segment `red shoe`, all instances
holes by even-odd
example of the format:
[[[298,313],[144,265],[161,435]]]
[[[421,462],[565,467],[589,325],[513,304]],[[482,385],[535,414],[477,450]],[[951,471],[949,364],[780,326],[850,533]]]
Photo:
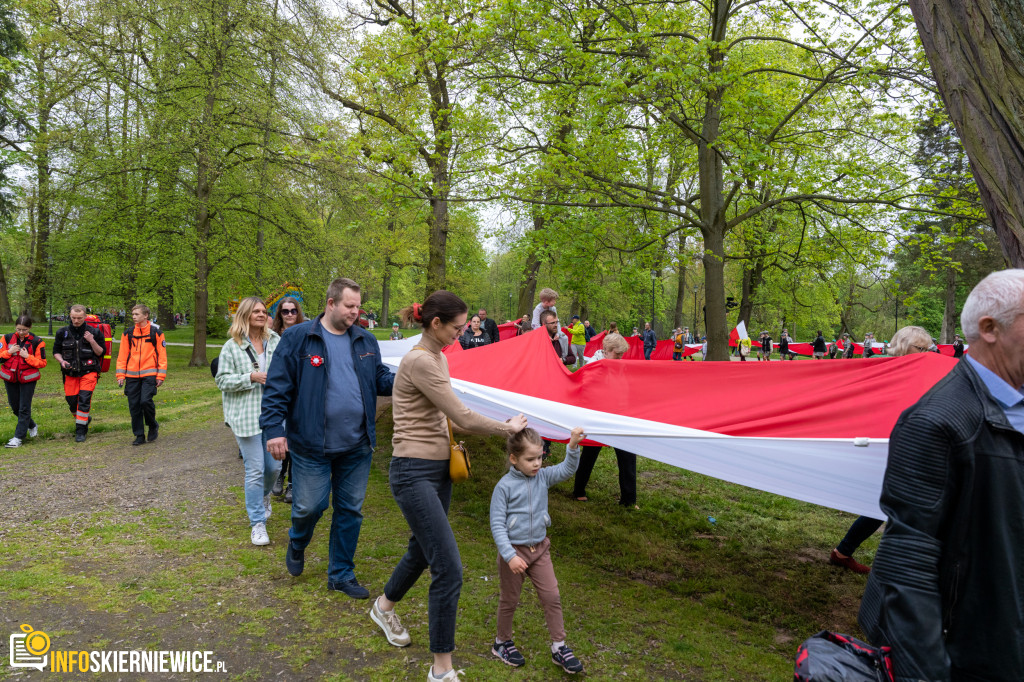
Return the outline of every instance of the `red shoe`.
[[[852,571],[859,574],[867,574],[871,571],[870,567],[858,562],[851,557],[841,557],[836,549],[833,549],[829,558],[829,563]]]

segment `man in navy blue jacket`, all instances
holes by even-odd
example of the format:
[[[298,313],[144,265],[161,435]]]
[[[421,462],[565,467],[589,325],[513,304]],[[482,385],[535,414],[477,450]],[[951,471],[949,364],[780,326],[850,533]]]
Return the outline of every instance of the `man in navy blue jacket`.
[[[329,543],[328,589],[343,592],[353,598],[368,598],[368,590],[357,582],[354,571],[354,558],[363,516],[361,510],[366,491],[375,440],[376,397],[392,394],[393,374],[382,364],[378,343],[374,336],[357,324],[361,300],[359,284],[347,278],[334,279],[327,291],[325,312],[315,319],[293,326],[282,336],[268,374],[262,402],[260,424],[267,439],[267,450],[278,460],[291,451],[293,486],[292,522],[285,564],[292,576],[301,575],[304,565],[304,551],[312,538],[315,526],[332,498],[333,510]]]

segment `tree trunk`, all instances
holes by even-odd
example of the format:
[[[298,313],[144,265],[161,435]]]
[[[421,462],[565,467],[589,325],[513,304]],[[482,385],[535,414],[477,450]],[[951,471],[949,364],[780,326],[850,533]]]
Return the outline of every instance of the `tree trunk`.
[[[428,219],[429,239],[429,252],[424,299],[432,293],[437,290],[446,288],[446,246],[449,228],[449,222],[447,192],[444,192],[443,196],[433,195],[430,200],[431,208],[431,214]]]
[[[158,324],[164,332],[176,329],[173,310],[174,306],[173,291],[173,285],[163,277],[157,287],[157,314],[156,319]]]
[[[763,275],[764,267],[763,258],[758,257],[752,264],[748,261],[744,268],[743,275],[741,300],[739,308],[739,320],[742,320],[747,327],[749,333],[750,321],[752,316],[753,300],[763,280]]]
[[[537,280],[542,261],[539,249],[535,243],[528,253],[524,266],[523,277],[520,287],[516,315],[516,319],[520,319],[524,314],[531,313],[533,309],[537,286]],[[536,235],[544,230],[546,219],[536,207],[533,214],[533,224],[534,240]]]
[[[0,260],[0,323],[9,323],[13,322],[6,276],[2,260]]]
[[[41,319],[45,314],[47,297],[50,288],[49,271],[51,264],[49,260],[48,245],[51,212],[50,201],[50,177],[48,127],[51,107],[40,101],[37,111],[37,132],[34,147],[37,190],[36,195],[36,223],[35,246],[32,265],[27,281],[28,307],[30,314]],[[41,59],[36,62],[37,87],[41,90],[39,97],[45,97],[45,64]]]
[[[385,262],[382,286],[382,300],[380,321],[381,325],[387,327],[390,322],[389,315],[390,293],[390,266]]]
[[[1024,52],[1024,2],[1020,0],[909,0],[924,48],[947,110],[967,153],[983,204],[1002,246],[1004,254],[1013,267],[1024,267]]]
[[[940,338],[940,343],[947,344],[952,344],[957,324],[956,315],[956,292],[957,274],[956,270],[951,267],[947,270],[946,280],[944,313]]]
[[[686,278],[685,249],[686,237],[679,232],[678,243],[678,264],[677,268],[678,276],[675,303],[673,314],[673,328],[680,328],[684,326],[683,317],[683,312],[684,302],[688,294],[688,290]],[[693,332],[695,335],[696,331],[694,328]]]

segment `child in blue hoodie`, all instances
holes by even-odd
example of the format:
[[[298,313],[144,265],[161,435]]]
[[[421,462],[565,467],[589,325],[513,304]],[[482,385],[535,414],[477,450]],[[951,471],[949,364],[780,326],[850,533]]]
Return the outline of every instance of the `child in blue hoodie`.
[[[567,645],[559,592],[549,552],[550,541],[546,536],[546,529],[552,523],[548,514],[548,488],[573,476],[579,464],[580,453],[579,444],[585,435],[581,426],[572,430],[564,461],[557,465],[542,468],[543,445],[539,433],[528,427],[508,438],[508,451],[511,467],[508,473],[500,479],[493,492],[490,508],[490,525],[499,553],[500,596],[497,619],[497,636],[491,652],[506,664],[516,667],[524,665],[526,661],[512,640],[512,624],[525,576],[530,578],[540,598],[552,643],[551,648],[553,662],[569,673],[582,672],[583,666]]]

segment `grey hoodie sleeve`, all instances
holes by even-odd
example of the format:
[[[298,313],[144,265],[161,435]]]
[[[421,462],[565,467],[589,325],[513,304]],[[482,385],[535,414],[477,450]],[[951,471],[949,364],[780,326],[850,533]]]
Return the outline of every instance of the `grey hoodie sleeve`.
[[[578,468],[581,452],[580,448],[568,448],[567,446],[565,459],[557,465],[550,467],[543,467],[538,474],[543,476],[544,485],[549,488],[572,477]]]
[[[492,535],[501,556],[507,563],[517,554],[508,537],[507,518],[507,493],[500,480],[493,490],[490,508],[490,524]]]

